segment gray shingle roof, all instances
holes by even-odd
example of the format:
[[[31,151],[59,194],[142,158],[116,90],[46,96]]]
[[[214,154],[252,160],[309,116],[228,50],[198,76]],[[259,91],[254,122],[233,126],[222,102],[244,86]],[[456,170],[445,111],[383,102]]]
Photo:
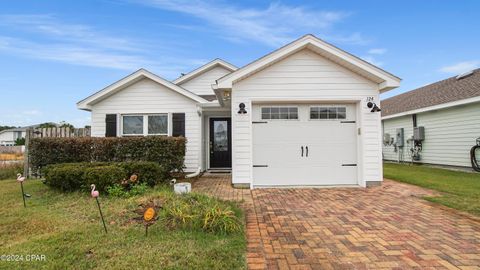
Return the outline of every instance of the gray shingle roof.
[[[455,76],[426,86],[398,95],[381,101],[382,117],[432,106],[446,103],[475,97],[480,96],[480,68],[473,71],[473,74],[460,79]]]

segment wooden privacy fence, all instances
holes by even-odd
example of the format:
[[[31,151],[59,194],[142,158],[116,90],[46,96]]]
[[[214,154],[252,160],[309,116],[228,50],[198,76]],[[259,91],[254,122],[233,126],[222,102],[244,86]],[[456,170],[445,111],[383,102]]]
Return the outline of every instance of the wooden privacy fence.
[[[51,128],[44,128],[28,129],[27,132],[27,136],[30,135],[30,138],[54,138],[77,137],[90,137],[91,132],[90,128],[79,128],[59,127],[55,127]]]
[[[50,128],[33,128],[27,129],[26,134],[25,141],[24,164],[24,175],[28,177],[30,175],[29,152],[28,145],[29,147],[29,142],[31,138],[59,138],[82,137],[91,137],[91,128],[81,128],[59,127],[52,127]]]

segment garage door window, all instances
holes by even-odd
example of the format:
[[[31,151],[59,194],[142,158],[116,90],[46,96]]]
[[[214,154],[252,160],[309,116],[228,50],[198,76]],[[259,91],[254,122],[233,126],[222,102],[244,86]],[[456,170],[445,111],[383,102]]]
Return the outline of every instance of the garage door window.
[[[298,119],[298,108],[296,107],[262,107],[262,119],[265,120],[293,120]]]
[[[315,120],[327,120],[346,119],[346,107],[327,107],[317,106],[315,107],[311,107],[310,110],[310,119]]]

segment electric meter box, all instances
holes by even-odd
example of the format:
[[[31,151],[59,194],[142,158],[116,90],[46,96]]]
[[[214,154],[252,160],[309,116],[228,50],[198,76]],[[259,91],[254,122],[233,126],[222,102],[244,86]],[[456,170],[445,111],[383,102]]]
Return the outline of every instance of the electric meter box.
[[[396,146],[399,147],[403,147],[404,145],[404,129],[402,128],[397,128],[396,131]]]
[[[421,141],[425,140],[425,130],[423,126],[419,126],[421,127],[415,127],[414,129],[414,133],[413,137],[414,141]]]

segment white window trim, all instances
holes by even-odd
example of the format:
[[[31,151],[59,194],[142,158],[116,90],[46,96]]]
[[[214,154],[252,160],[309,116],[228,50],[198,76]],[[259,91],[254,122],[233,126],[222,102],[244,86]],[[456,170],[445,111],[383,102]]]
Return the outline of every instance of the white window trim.
[[[348,109],[347,111],[347,106],[343,105],[333,105],[327,104],[329,105],[312,105],[308,107],[308,120],[311,121],[344,121],[349,118],[348,117],[347,115]],[[312,119],[311,116],[311,109],[314,108],[320,108],[323,107],[327,108],[331,107],[335,107],[337,108],[341,107],[345,108],[345,118],[343,119],[339,119],[338,117],[334,119],[319,119],[321,118],[315,119],[316,118]]]
[[[287,106],[261,106],[260,109],[260,118],[261,120],[274,121],[299,121],[300,119],[300,111],[298,106],[291,106],[285,105]],[[262,114],[263,108],[296,108],[297,110],[297,119],[264,119],[263,116],[263,112]]]
[[[151,113],[149,114],[121,114],[120,117],[120,133],[122,137],[126,137],[147,136],[171,136],[171,113]],[[125,116],[142,116],[143,118],[143,133],[141,134],[124,134],[123,131],[123,125],[124,121],[123,120]],[[167,133],[149,134],[148,131],[148,117],[151,116],[160,116],[162,115],[166,115],[167,117]]]

